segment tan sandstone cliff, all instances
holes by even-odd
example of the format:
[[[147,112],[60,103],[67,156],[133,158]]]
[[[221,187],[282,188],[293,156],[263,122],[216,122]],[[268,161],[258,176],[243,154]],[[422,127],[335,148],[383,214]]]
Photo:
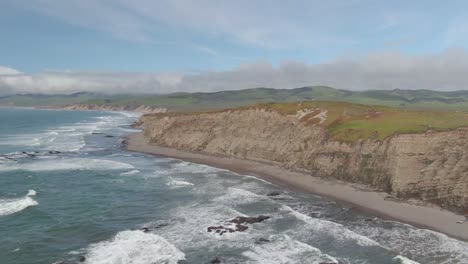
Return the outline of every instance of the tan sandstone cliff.
[[[71,104],[71,105],[52,107],[45,107],[48,108],[53,108],[69,110],[74,110],[97,111],[130,111],[144,113],[163,113],[167,112],[167,108],[165,108],[154,106],[139,105],[131,106],[126,105],[124,106],[105,105],[89,104]]]
[[[468,129],[458,129],[447,132],[430,132],[426,133],[397,135],[381,141],[367,140],[354,143],[343,143],[332,140],[325,128],[301,122],[299,116],[285,116],[272,111],[252,110],[236,110],[212,113],[152,115],[142,117],[146,135],[156,144],[188,151],[200,152],[216,155],[224,155],[257,160],[264,160],[277,162],[287,168],[304,171],[313,176],[338,178],[345,181],[363,184],[391,193],[400,198],[415,198],[437,204],[447,208],[460,211],[468,209]]]

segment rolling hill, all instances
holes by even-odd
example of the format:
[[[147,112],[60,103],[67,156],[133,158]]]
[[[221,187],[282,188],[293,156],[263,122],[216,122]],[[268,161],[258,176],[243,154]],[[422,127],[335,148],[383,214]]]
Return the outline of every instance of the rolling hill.
[[[116,106],[135,106],[142,105],[163,107],[178,111],[188,111],[204,109],[218,109],[244,106],[259,103],[284,102],[311,101],[335,101],[356,103],[368,105],[378,105],[412,109],[423,109],[456,110],[468,111],[468,91],[460,91],[446,92],[427,90],[383,90],[351,91],[322,86],[312,86],[290,89],[254,88],[250,89],[204,93],[200,92],[194,93],[186,93],[182,92],[167,94],[137,95],[109,95],[93,93],[78,93],[67,95],[39,95],[29,94],[0,97],[0,106],[21,106],[25,107],[44,106],[60,106],[74,104],[90,104]]]

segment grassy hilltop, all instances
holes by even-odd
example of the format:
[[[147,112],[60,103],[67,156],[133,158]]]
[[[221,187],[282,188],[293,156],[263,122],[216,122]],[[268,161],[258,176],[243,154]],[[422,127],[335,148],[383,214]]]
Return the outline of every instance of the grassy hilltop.
[[[460,111],[408,110],[382,106],[373,106],[343,102],[305,102],[301,103],[281,103],[257,104],[246,108],[262,109],[273,111],[286,115],[295,115],[300,111],[308,110],[311,112],[300,119],[307,124],[323,126],[328,130],[333,139],[344,142],[354,142],[360,139],[369,139],[382,140],[388,137],[398,134],[416,133],[430,131],[443,131],[468,126],[468,113]],[[326,115],[324,119],[318,118]]]
[[[257,103],[312,101],[333,101],[348,102],[369,105],[378,105],[409,109],[459,110],[468,111],[468,91],[443,92],[428,90],[386,90],[352,91],[342,90],[324,86],[312,86],[293,89],[281,89],[259,88],[231,91],[225,91],[209,93],[178,93],[155,95],[110,95],[87,93],[80,93],[69,95],[17,95],[0,98],[0,105],[23,106],[56,106],[80,103],[117,106],[127,105],[131,106],[142,105],[165,107],[177,111],[186,111],[229,108],[249,105]]]

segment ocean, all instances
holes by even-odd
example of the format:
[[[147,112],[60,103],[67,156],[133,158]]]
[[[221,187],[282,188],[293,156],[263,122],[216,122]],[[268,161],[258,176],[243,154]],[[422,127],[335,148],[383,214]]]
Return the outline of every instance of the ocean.
[[[138,131],[129,126],[138,118],[138,114],[122,112],[96,112],[22,109],[0,109],[0,264],[86,263],[91,264],[262,263],[268,264],[307,263],[419,263],[423,264],[468,263],[468,243],[447,236],[443,234],[376,217],[314,195],[291,191],[248,175],[241,175],[225,170],[178,160],[130,152],[122,148],[123,137]]]

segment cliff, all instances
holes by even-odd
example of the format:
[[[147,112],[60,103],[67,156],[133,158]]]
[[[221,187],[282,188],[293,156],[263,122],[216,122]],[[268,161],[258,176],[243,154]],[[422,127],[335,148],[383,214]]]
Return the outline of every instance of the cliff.
[[[86,104],[70,104],[72,105],[58,106],[54,106],[46,107],[44,108],[55,109],[75,110],[96,111],[129,111],[145,113],[163,113],[167,112],[167,108],[158,107],[154,106],[138,105],[133,106],[129,105],[108,105]]]
[[[201,152],[206,154],[238,157],[248,159],[274,162],[291,170],[298,170],[314,176],[326,178],[335,178],[349,182],[364,184],[373,189],[383,190],[401,199],[415,198],[459,211],[468,209],[468,128],[455,128],[437,133],[435,128],[425,132],[406,134],[395,133],[378,140],[381,127],[365,138],[352,141],[337,140],[343,136],[343,131],[338,131],[337,127],[350,124],[343,122],[343,116],[333,117],[333,109],[327,108],[302,109],[294,114],[289,114],[260,107],[247,108],[205,113],[144,115],[141,120],[143,124],[145,136],[150,138],[151,142],[164,146],[192,152]],[[388,112],[383,111],[374,118],[383,118]],[[358,133],[354,130],[345,129],[352,134]],[[367,110],[366,118],[371,119]],[[460,118],[467,118],[465,113]],[[349,120],[356,121],[355,116]],[[459,120],[461,125],[465,120]]]

